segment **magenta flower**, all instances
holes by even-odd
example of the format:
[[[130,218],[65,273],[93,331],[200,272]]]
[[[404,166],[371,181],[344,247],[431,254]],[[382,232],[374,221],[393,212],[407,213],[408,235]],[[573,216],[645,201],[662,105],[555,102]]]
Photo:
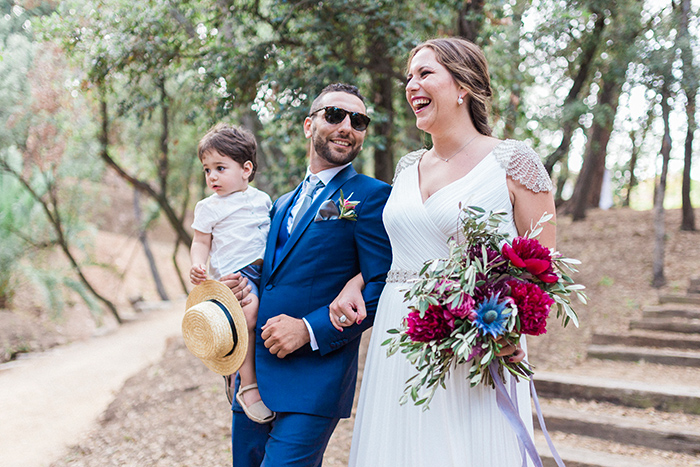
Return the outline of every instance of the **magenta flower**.
[[[449,313],[456,318],[465,319],[474,308],[475,306],[475,301],[473,297],[467,294],[463,294],[461,299],[459,303],[453,308],[448,308]]]
[[[508,284],[510,288],[510,297],[518,308],[518,315],[520,322],[522,334],[535,335],[540,335],[546,333],[546,322],[552,305],[555,301],[537,285],[533,283],[514,280],[509,280]]]
[[[544,283],[552,283],[557,282],[559,278],[554,271],[552,265],[552,260],[550,251],[539,243],[536,239],[530,239],[523,237],[516,237],[513,242],[512,246],[505,243],[502,248],[502,255],[510,261],[517,268],[525,269]]]
[[[408,326],[407,335],[415,342],[429,342],[433,340],[441,340],[450,335],[454,327],[454,318],[444,307],[436,305],[431,305],[421,319],[419,310],[413,311],[408,314],[406,321]]]

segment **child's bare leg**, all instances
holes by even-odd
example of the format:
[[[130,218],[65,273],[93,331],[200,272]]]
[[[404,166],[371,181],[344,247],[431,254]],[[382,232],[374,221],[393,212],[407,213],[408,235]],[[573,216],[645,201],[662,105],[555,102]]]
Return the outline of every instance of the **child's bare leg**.
[[[243,307],[242,307],[246,320],[249,339],[248,347],[245,359],[239,370],[239,374],[241,382],[241,388],[257,382],[255,371],[255,330],[259,300],[255,295],[251,294],[252,301]],[[246,405],[249,406],[262,399],[257,389],[252,389],[245,392],[242,396]]]

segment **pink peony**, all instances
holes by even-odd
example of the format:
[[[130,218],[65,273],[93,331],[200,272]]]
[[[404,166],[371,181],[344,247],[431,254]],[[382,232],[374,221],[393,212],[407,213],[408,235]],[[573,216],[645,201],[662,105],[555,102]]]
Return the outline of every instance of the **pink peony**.
[[[522,334],[534,335],[538,335],[546,333],[546,322],[551,306],[555,302],[550,296],[534,283],[511,280],[507,283],[510,288],[510,297],[518,308],[518,316],[520,321]]]
[[[434,340],[440,340],[448,336],[454,328],[454,318],[444,307],[436,305],[431,305],[425,313],[422,319],[418,310],[409,313],[406,319],[408,327],[407,334],[413,342],[428,342]]]
[[[552,260],[550,250],[544,247],[535,239],[530,239],[523,237],[516,237],[513,242],[512,246],[505,243],[502,248],[502,255],[510,261],[515,267],[525,269],[544,283],[553,283],[558,281],[558,277],[554,271],[552,265]]]
[[[475,301],[473,297],[463,293],[461,301],[456,307],[448,309],[449,313],[456,318],[465,319],[474,308],[475,306]]]

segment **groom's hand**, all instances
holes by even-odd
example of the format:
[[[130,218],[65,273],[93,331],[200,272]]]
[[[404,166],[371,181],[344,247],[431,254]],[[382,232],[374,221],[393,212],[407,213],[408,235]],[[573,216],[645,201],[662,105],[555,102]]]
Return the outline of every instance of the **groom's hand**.
[[[251,287],[248,283],[248,279],[239,272],[228,274],[220,278],[219,281],[230,288],[238,300],[241,306],[244,306],[248,304],[252,301],[252,296],[249,295]]]
[[[264,341],[264,345],[274,355],[283,358],[310,342],[310,338],[308,330],[303,320],[291,317],[283,314],[270,318],[262,328],[262,332],[261,336]]]

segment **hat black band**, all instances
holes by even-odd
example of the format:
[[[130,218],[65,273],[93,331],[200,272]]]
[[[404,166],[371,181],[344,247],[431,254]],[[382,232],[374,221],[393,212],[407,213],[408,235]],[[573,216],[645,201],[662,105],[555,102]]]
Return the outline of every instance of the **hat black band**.
[[[212,300],[208,300],[219,306],[224,313],[228,320],[231,328],[233,341],[233,346],[230,352],[223,357],[229,357],[233,352],[238,342],[237,334],[234,322],[232,316],[228,310],[223,304],[213,298]]]

